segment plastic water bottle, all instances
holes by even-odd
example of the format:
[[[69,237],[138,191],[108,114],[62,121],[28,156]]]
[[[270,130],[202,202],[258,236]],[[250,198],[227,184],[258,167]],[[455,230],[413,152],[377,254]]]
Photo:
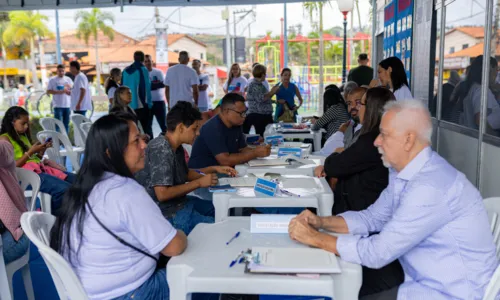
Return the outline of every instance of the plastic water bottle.
[[[249,134],[256,134],[255,128],[252,124]]]

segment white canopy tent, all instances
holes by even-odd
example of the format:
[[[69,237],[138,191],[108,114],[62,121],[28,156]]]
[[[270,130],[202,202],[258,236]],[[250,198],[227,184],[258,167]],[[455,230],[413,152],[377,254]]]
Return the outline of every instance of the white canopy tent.
[[[274,3],[284,3],[284,0],[0,0],[0,11],[19,10],[55,9],[76,9],[96,7],[134,6],[220,6],[243,5],[271,4]],[[300,2],[304,2],[304,0],[287,0],[286,3]]]

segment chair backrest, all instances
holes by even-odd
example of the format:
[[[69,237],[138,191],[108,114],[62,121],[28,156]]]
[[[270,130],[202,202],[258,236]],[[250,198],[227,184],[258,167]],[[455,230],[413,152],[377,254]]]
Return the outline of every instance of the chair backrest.
[[[21,188],[24,192],[28,188],[26,187],[31,186],[31,196],[27,204],[27,208],[31,211],[36,211],[36,201],[40,187],[41,183],[40,177],[36,173],[32,171],[20,168],[16,168],[17,177],[20,182]]]
[[[87,300],[88,298],[82,284],[69,264],[64,258],[50,247],[50,231],[55,222],[56,218],[52,215],[40,212],[26,212],[21,217],[21,225],[25,234],[33,244],[35,244],[48,267],[59,295],[60,299],[83,300]]]
[[[85,143],[89,132],[92,125],[92,123],[90,122],[87,122],[80,124],[80,128],[82,132],[84,143]]]
[[[497,257],[499,256],[500,246],[500,197],[493,197],[491,198],[484,199],[484,204],[487,211],[490,222],[491,229],[493,234],[494,242],[496,246]]]
[[[58,150],[61,149],[61,143],[67,153],[67,155],[70,159],[74,171],[78,172],[80,168],[80,164],[78,158],[78,154],[74,151],[72,146],[68,137],[58,132],[50,130],[45,130],[37,133],[37,138],[40,142],[44,142],[50,136],[52,139],[54,151],[49,152],[49,154],[56,156],[55,162],[56,160],[60,165],[64,165],[62,158]]]
[[[83,147],[85,146],[85,141],[81,127],[81,123],[91,122],[91,120],[84,116],[79,114],[75,114],[71,116],[71,120],[73,124],[74,135],[75,143],[76,146]]]
[[[64,135],[68,138],[68,133],[67,133],[64,125],[60,120],[53,118],[50,117],[40,118],[39,122],[42,128],[45,130],[57,131],[57,129]]]
[[[495,300],[500,292],[500,264],[495,271],[487,287],[484,295],[483,300]]]

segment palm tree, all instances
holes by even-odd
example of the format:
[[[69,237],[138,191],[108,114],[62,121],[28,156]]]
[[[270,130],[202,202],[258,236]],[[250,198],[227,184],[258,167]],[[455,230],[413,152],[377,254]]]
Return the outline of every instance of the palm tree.
[[[6,45],[3,40],[3,35],[8,26],[9,22],[8,13],[4,12],[0,12],[0,48],[2,57],[4,73],[3,76],[3,85],[5,90],[9,88],[9,83],[7,77],[7,69],[6,71],[7,65],[7,58]]]
[[[3,39],[6,44],[11,44],[20,45],[24,42],[29,43],[30,56],[33,80],[35,88],[39,88],[39,83],[38,79],[34,53],[35,45],[35,39],[38,37],[42,38],[51,36],[52,34],[45,22],[48,21],[48,17],[39,13],[35,13],[31,11],[14,11],[9,13],[10,22],[3,34]]]
[[[319,77],[319,94],[322,95],[323,91],[324,82],[323,81],[323,75],[324,53],[323,26],[323,9],[326,4],[330,5],[329,0],[322,2],[305,2],[303,5],[304,10],[306,11],[309,17],[311,22],[314,22],[316,14],[319,19]],[[319,111],[321,112],[323,111],[322,107],[322,103],[320,100]]]
[[[98,51],[98,35],[100,31],[112,41],[114,38],[114,31],[112,27],[108,26],[107,22],[114,24],[115,19],[113,14],[109,12],[104,12],[97,8],[94,8],[90,11],[85,11],[81,10],[76,13],[74,18],[75,22],[79,22],[77,26],[77,38],[84,40],[87,45],[89,44],[89,38],[93,37],[94,40],[96,63],[97,90],[99,94],[101,93],[100,82],[101,67],[100,65]]]

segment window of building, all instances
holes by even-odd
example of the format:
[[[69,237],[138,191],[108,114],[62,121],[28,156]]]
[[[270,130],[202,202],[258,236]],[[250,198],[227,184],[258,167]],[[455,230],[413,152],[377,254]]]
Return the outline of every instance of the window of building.
[[[445,50],[443,62],[443,82],[439,82],[441,90],[441,98],[436,102],[441,104],[441,112],[440,119],[444,121],[453,123],[478,130],[479,126],[479,121],[477,118],[480,108],[482,68],[480,61],[475,61],[477,57],[483,55],[482,51],[483,47],[468,48],[470,43],[462,43],[457,47],[455,35],[446,35],[446,33],[458,29],[468,30],[472,26],[477,27],[479,31],[484,30],[484,18],[475,18],[470,15],[470,11],[463,10],[463,7],[469,7],[474,11],[483,11],[486,6],[486,0],[457,0],[446,4],[445,19],[446,23],[443,34],[445,39],[444,43],[455,45],[450,47],[448,53]],[[467,48],[470,50],[459,56],[450,55]],[[435,47],[439,48],[439,44]]]
[[[200,59],[202,59],[203,61],[204,57],[203,53],[200,53]]]

